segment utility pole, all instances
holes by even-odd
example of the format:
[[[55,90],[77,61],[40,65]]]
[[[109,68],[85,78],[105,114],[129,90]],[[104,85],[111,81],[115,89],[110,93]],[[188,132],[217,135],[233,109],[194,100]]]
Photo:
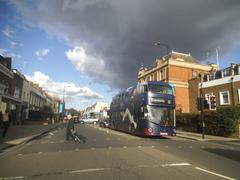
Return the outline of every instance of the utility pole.
[[[203,82],[203,74],[201,74],[200,79],[201,77],[200,82],[201,82],[200,85],[200,116],[202,124],[202,139],[206,138],[205,137],[205,123],[203,115],[203,101],[204,103],[203,99],[204,101],[202,88]]]

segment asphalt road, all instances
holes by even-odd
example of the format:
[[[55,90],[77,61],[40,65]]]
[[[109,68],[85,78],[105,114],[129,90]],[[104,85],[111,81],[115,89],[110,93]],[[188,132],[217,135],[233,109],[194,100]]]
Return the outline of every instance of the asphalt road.
[[[240,179],[240,144],[215,142],[202,142],[178,138],[179,137],[163,138],[145,138],[133,136],[120,132],[102,128],[92,125],[75,125],[77,131],[85,141],[81,143],[65,141],[65,126],[61,127],[22,146],[20,146],[0,155],[0,179],[81,179],[85,180],[98,179],[110,180],[115,179],[119,180],[124,179],[134,180],[145,179],[149,180],[154,179],[214,179]]]

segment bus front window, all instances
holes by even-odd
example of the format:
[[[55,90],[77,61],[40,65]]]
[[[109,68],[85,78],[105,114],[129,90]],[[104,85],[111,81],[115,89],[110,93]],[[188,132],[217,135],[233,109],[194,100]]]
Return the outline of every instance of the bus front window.
[[[154,85],[150,84],[152,85],[148,85],[148,91],[154,93],[160,94],[164,94],[173,95],[173,93],[172,88],[168,86],[164,86]]]
[[[151,106],[148,106],[147,111],[148,109],[148,120],[154,123],[158,124],[162,126],[173,126],[174,124],[174,115],[173,110],[168,109],[164,108],[155,107]]]

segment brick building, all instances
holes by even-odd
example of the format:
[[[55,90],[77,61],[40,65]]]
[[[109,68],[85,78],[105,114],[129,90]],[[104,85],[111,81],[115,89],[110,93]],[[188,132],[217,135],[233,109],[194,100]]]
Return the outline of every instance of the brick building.
[[[147,68],[141,67],[138,73],[138,82],[141,83],[145,81],[162,81],[167,82],[173,85],[174,87],[176,99],[176,110],[183,112],[190,112],[189,101],[189,80],[196,77],[203,72],[209,72],[216,69],[216,65],[212,64],[210,65],[206,65],[202,64],[196,59],[189,54],[186,54],[172,51],[172,52],[165,56],[157,60],[151,68]]]
[[[215,96],[216,98],[216,106],[240,105],[240,64],[233,64],[229,67],[224,69],[209,73],[205,73],[203,76],[202,81],[202,85],[201,84],[201,80],[200,78],[196,78],[189,81],[189,95],[190,112],[195,113],[199,112],[198,111],[196,105],[196,98],[200,96],[200,91],[201,85],[202,89],[203,95],[208,102],[209,103],[210,99],[209,101],[210,96]]]

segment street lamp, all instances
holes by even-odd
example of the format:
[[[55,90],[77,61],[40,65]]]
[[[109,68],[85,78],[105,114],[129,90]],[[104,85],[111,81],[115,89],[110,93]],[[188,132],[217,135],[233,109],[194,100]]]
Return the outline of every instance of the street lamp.
[[[165,47],[167,51],[167,56],[169,53],[169,45],[164,43],[158,42],[154,43],[155,46],[164,46]]]

